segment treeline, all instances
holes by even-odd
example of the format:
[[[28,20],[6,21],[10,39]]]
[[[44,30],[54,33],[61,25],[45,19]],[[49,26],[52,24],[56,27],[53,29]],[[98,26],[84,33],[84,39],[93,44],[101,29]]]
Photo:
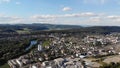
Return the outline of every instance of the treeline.
[[[17,30],[23,30],[24,31],[26,29],[31,32],[35,32],[33,31],[40,32],[38,31],[42,32],[46,32],[47,29],[47,32],[52,32],[67,33],[79,33],[77,32],[84,33],[82,32],[86,33],[90,32],[88,33],[97,33],[108,34],[112,32],[120,32],[120,27],[114,26],[98,26],[88,27],[84,27],[77,25],[79,26],[75,25],[61,25],[47,24],[39,24],[35,23],[33,24],[18,24],[14,25],[4,24],[0,24],[0,32],[5,33],[3,32],[8,32],[17,33]]]
[[[78,33],[83,34],[83,33],[90,34],[109,34],[113,32],[120,32],[120,27],[114,26],[97,26],[93,27],[88,27],[74,28],[67,29],[55,30],[56,29],[52,30],[43,31],[45,30],[41,31],[37,30],[39,31],[32,31],[32,34],[42,33],[42,34],[46,33],[50,34],[51,33],[70,33],[74,35],[74,34]]]
[[[101,68],[120,68],[120,63],[116,63],[112,62],[109,64],[102,64],[104,65],[99,67]]]
[[[30,45],[30,40],[29,39],[27,40],[28,39],[24,39],[19,41],[5,40],[1,40],[0,43],[0,65],[4,64],[5,63],[9,60],[17,57],[25,53],[25,48],[28,47],[29,43]]]

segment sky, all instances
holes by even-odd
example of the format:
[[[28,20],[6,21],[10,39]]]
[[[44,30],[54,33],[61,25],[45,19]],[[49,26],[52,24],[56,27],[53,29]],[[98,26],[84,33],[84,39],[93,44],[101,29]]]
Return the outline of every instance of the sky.
[[[39,23],[56,24],[60,24],[77,25],[87,25],[104,26],[120,26],[120,0],[0,0],[0,24],[24,24]]]

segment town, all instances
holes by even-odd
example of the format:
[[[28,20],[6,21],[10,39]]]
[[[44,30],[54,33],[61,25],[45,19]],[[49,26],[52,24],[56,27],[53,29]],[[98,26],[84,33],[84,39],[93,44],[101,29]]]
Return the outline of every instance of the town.
[[[120,59],[117,59],[116,55],[117,56],[119,56],[120,52],[120,48],[119,50],[120,44],[120,34],[118,33],[110,33],[112,34],[101,35],[93,34],[89,34],[82,36],[80,36],[80,34],[73,35],[61,34],[51,34],[47,35],[47,38],[43,41],[37,40],[32,41],[31,45],[25,50],[27,50],[31,49],[29,53],[22,55],[20,57],[13,59],[7,61],[9,62],[7,62],[11,68],[98,68],[103,65],[101,63],[106,63],[114,62],[118,61],[119,63]],[[109,60],[109,62],[105,60],[109,59],[109,56],[115,56],[115,57],[112,58],[115,60]],[[32,50],[31,47],[34,46],[34,47]],[[40,35],[43,36],[45,35]],[[100,64],[100,60],[101,62]]]
[[[120,68],[120,0],[0,0],[0,68]]]

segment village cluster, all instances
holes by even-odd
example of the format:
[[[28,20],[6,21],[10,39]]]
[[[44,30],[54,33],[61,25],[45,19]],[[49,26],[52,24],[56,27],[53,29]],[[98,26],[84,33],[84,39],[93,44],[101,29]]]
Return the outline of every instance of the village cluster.
[[[49,35],[47,42],[48,41],[49,41],[49,45],[42,45],[42,42],[38,40],[39,44],[37,44],[35,49],[31,50],[30,53],[21,56],[15,59],[9,60],[8,63],[11,68],[92,68],[97,67],[95,63],[84,60],[84,58],[94,57],[98,56],[113,55],[120,54],[120,50],[118,49],[117,48],[117,44],[119,44],[120,43],[119,36],[114,35],[110,34],[111,35],[87,35],[83,38],[76,36],[61,36]]]

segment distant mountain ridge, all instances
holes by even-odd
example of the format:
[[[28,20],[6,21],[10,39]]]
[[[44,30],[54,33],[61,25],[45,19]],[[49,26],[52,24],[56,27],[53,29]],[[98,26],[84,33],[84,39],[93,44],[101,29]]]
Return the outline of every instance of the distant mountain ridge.
[[[56,30],[60,31],[75,32],[94,32],[92,33],[96,32],[105,33],[116,32],[120,32],[120,27],[118,26],[93,26],[85,27],[77,25],[62,25],[48,24],[42,24],[34,23],[32,24],[12,24],[14,25],[6,24],[0,24],[0,32],[18,32],[25,31],[23,32],[27,31],[25,32],[32,31],[39,31],[43,30],[41,31],[46,30],[53,30],[58,31]]]
[[[70,29],[74,29],[83,28],[81,26],[73,25],[61,25],[47,24],[39,24],[35,23],[33,24],[12,24],[14,25],[8,24],[0,24],[0,31],[5,32],[13,32],[17,30],[23,30],[28,29],[26,30],[32,31],[45,30],[57,30]]]
[[[118,26],[93,26],[91,27],[85,27],[78,29],[72,29],[69,31],[74,32],[84,32],[97,33],[108,34],[114,32],[120,32],[120,27]]]

